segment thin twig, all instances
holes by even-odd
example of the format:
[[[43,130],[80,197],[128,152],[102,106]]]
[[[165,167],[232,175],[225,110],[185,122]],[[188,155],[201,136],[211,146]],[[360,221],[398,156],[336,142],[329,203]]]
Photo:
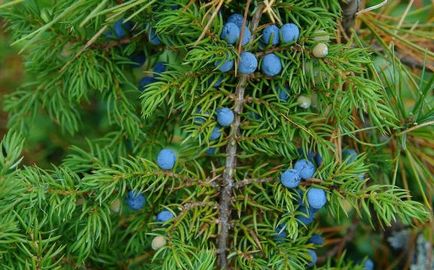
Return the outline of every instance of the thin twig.
[[[173,191],[180,190],[189,187],[193,186],[210,187],[216,188],[217,186],[216,182],[214,181],[221,177],[221,175],[217,175],[211,178],[204,179],[206,180],[194,179],[189,179],[182,184],[178,186],[172,188]]]
[[[212,206],[216,203],[214,202],[209,202],[206,201],[202,202],[192,202],[186,203],[183,205],[181,207],[182,212],[185,212],[190,210],[194,208],[201,207]]]
[[[342,252],[348,242],[350,242],[354,236],[359,223],[359,221],[355,220],[345,233],[345,235],[342,239],[339,244],[329,251],[323,256],[319,258],[318,259],[319,262],[324,262],[327,258],[331,258],[338,254]]]
[[[265,178],[246,178],[242,180],[235,183],[235,189],[238,189],[251,184],[258,184],[271,182],[277,178],[273,177],[267,177]],[[269,174],[275,174],[275,173],[280,171],[284,165],[279,165],[274,167],[269,170]]]
[[[220,193],[219,214],[219,233],[217,241],[218,243],[218,262],[220,269],[229,269],[227,254],[229,234],[230,225],[231,205],[234,182],[233,176],[236,169],[237,137],[239,136],[240,130],[239,131],[241,115],[243,110],[244,98],[244,94],[247,83],[248,76],[242,75],[236,88],[235,95],[236,97],[234,107],[235,120],[232,124],[227,147],[226,150],[226,161]],[[257,27],[263,11],[263,6],[261,3],[252,19],[252,40],[254,40],[254,33]],[[248,0],[247,7],[251,1],[251,0]]]
[[[397,58],[404,64],[412,68],[424,69],[424,66],[432,71],[434,70],[433,66],[432,61],[423,62],[418,59],[417,58],[406,55],[400,52],[400,50],[396,50],[394,53]],[[375,43],[371,45],[371,48],[378,52],[383,52],[385,49],[381,46]]]
[[[273,24],[275,23],[275,19],[276,20],[280,23],[278,24],[282,24],[282,23],[279,17],[273,9],[274,8],[272,8],[275,3],[275,0],[265,0],[264,3],[264,8],[263,13],[267,13],[269,16],[269,17]]]
[[[203,38],[207,32],[218,13],[220,9],[224,2],[224,0],[219,0],[219,2],[216,8],[209,19],[208,23],[207,23],[198,39],[197,40],[194,45],[197,46],[199,43]]]
[[[285,46],[279,47],[274,47],[267,49],[264,51],[260,51],[255,53],[256,56],[259,57],[263,56],[270,53],[276,52],[287,51],[302,52],[306,49],[299,44],[294,44],[289,47]]]
[[[238,189],[243,187],[247,185],[253,184],[253,183],[257,184],[262,183],[267,183],[272,181],[275,179],[272,177],[268,177],[270,178],[256,179],[253,178],[249,179],[247,178],[243,180],[236,183],[235,185],[235,189]]]
[[[384,1],[378,4],[368,8],[361,10],[356,13],[357,16],[364,13],[380,8],[387,4],[388,0],[384,0]]]
[[[252,0],[247,1],[247,2],[244,14],[241,30],[240,36],[238,42],[238,48],[237,50],[239,55],[241,52],[242,46],[245,29],[247,23],[246,23],[250,5],[251,1]]]
[[[434,125],[434,121],[429,121],[418,125],[416,125],[401,132],[397,134],[397,136],[404,135],[402,134],[408,133],[417,129],[427,126]]]
[[[106,30],[108,26],[107,25],[103,27],[102,27],[84,46],[80,49],[74,57],[74,58],[69,61],[64,65],[60,71],[60,73],[64,72],[67,67],[74,61],[88,48],[97,40],[99,36],[103,34]]]

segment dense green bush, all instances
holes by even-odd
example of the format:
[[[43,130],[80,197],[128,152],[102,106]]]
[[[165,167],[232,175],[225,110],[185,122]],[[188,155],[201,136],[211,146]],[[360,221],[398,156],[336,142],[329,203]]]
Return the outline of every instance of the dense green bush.
[[[318,0],[235,1],[139,0],[120,1],[104,0],[18,0],[5,2],[0,8],[16,47],[25,59],[26,83],[4,98],[4,108],[9,114],[9,131],[0,143],[0,269],[306,269],[377,269],[396,268],[429,269],[431,253],[433,145],[432,75],[430,71],[434,53],[423,47],[433,38],[425,23],[426,7],[401,11],[406,14],[399,23],[392,13],[401,6],[383,6],[383,14],[363,9],[354,25],[358,1]],[[51,152],[34,163],[22,164],[22,149],[32,149],[33,141],[42,141]],[[410,24],[416,14],[420,20],[416,26]]]

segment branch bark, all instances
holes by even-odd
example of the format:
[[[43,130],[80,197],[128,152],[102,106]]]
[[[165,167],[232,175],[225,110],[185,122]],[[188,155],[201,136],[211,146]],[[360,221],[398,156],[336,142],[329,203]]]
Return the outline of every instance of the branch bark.
[[[241,75],[235,91],[234,111],[235,117],[234,121],[231,126],[231,129],[226,150],[226,160],[220,192],[219,214],[220,214],[219,222],[218,249],[218,262],[220,269],[229,269],[227,254],[230,225],[231,206],[234,184],[234,175],[236,168],[237,141],[241,131],[239,130],[244,101],[244,93],[248,80],[246,75]],[[251,40],[255,39],[255,31],[257,27],[263,11],[263,4],[259,5],[255,14],[252,19],[252,36]],[[251,0],[248,0],[243,25],[245,25],[246,18]]]
[[[233,176],[236,169],[237,138],[239,136],[240,114],[242,113],[243,105],[244,93],[247,80],[246,76],[242,76],[237,86],[236,93],[237,98],[236,98],[234,107],[235,119],[234,123],[232,125],[226,152],[226,163],[223,178],[222,187],[220,193],[220,216],[219,223],[220,229],[218,241],[219,263],[221,269],[228,269],[228,262],[226,253],[227,249],[228,236],[230,224],[231,204],[234,181]]]
[[[360,4],[360,0],[347,0],[345,1],[341,0],[342,16],[343,16],[342,21],[342,25],[346,34],[349,36],[351,35],[351,29],[354,25],[356,14],[358,12]]]

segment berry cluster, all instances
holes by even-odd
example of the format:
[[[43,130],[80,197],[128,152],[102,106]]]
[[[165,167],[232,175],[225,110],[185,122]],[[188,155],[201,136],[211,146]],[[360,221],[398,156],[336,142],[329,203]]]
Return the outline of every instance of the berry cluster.
[[[228,42],[230,44],[235,44],[239,39],[240,38],[243,21],[243,16],[240,14],[232,14],[228,19],[226,23],[223,28],[221,35],[221,38]],[[251,34],[250,30],[247,25],[244,27],[243,38],[240,44],[243,46],[247,44],[250,40],[251,38]]]
[[[308,205],[305,205],[303,201],[303,193],[300,189],[296,189],[300,184],[301,181],[311,179],[314,175],[316,170],[316,166],[320,166],[322,163],[322,158],[320,154],[312,152],[308,152],[307,159],[301,159],[297,160],[292,168],[288,168],[281,174],[280,181],[283,186],[290,189],[295,189],[300,197],[297,210],[299,214],[296,215],[298,222],[304,225],[308,225],[313,222],[315,213],[321,209],[327,202],[326,194],[324,190],[316,187],[311,187],[308,189],[306,194]],[[285,227],[283,225],[279,225],[276,229],[277,236],[275,237],[277,241],[283,241],[286,237]],[[321,245],[324,243],[324,239],[320,235],[314,234],[307,242],[316,245]],[[317,258],[316,252],[310,248],[307,253],[310,257],[310,263],[307,265],[310,267],[316,264]],[[304,153],[299,149],[300,154]]]
[[[307,155],[306,154],[307,159],[301,159],[296,161],[293,168],[289,168],[284,171],[281,175],[280,180],[281,184],[287,188],[292,189],[297,188],[300,184],[301,180],[306,180],[311,179],[314,175],[316,170],[316,166],[321,166],[322,162],[322,158],[320,154],[309,151]],[[327,200],[326,194],[324,190],[318,188],[312,187],[307,190],[307,200],[309,204],[308,208],[305,207],[302,200],[299,201],[299,212],[306,214],[298,216],[298,220],[302,223],[306,225],[310,224],[313,220],[314,214],[326,204]],[[301,191],[298,188],[297,191],[302,198]],[[299,151],[302,155],[302,151],[300,148]]]
[[[137,211],[143,208],[144,204],[145,204],[146,200],[143,194],[132,192],[134,191],[129,191],[127,195],[126,202],[130,209],[134,211]],[[172,212],[168,210],[163,210],[156,215],[156,221],[161,223],[165,223],[171,220],[175,216]],[[156,236],[152,241],[151,245],[154,250],[157,250],[166,245],[166,238],[163,236]],[[119,207],[117,201],[115,202],[116,207],[112,206],[112,210],[119,213]]]
[[[261,39],[262,45],[269,46],[275,46],[280,43],[287,44],[295,42],[299,37],[300,33],[299,28],[294,23],[288,23],[283,25],[280,29],[275,25],[270,25],[264,28]],[[281,61],[279,57],[273,53],[270,53],[265,55],[263,59],[261,68],[263,73],[268,76],[272,77],[281,73],[282,67]]]
[[[261,46],[263,47],[269,45],[278,45],[280,41],[283,44],[288,44],[294,42],[299,38],[300,32],[298,27],[292,23],[288,23],[283,25],[280,29],[275,25],[268,26],[263,30],[261,40]],[[239,14],[232,14],[223,27],[220,37],[228,43],[232,45],[238,42],[240,42],[242,46],[248,44],[251,39],[251,32],[247,24],[244,27],[244,31],[241,31],[243,22],[243,16]],[[279,57],[272,53],[269,53],[264,56],[262,60],[261,71],[267,76],[272,77],[281,73],[282,65]],[[258,61],[255,54],[245,51],[240,54],[238,69],[239,74],[248,75],[254,73],[258,66]],[[219,61],[214,65],[222,72],[229,72],[234,67],[234,60],[228,60],[226,61]],[[241,33],[242,35],[242,40],[240,41]]]
[[[300,159],[295,162],[293,168],[289,168],[282,172],[280,179],[281,184],[287,188],[291,189],[295,189],[299,197],[296,217],[298,222],[304,225],[308,225],[312,223],[315,215],[320,209],[324,207],[327,202],[327,197],[326,193],[323,189],[315,187],[308,188],[306,192],[307,206],[303,201],[304,194],[302,190],[298,188],[302,180],[306,180],[310,179],[314,176],[316,167],[320,167],[323,161],[320,154],[310,151],[306,154],[304,154],[303,150],[299,148],[299,154],[306,157],[306,159]],[[357,161],[358,153],[353,149],[345,149],[342,151],[343,163],[351,163]],[[276,233],[275,238],[276,242],[283,242],[287,236],[284,224],[279,224],[275,230]],[[324,240],[319,234],[313,234],[308,241],[309,243],[320,246],[324,244]],[[316,264],[317,258],[316,252],[309,248],[308,253],[311,259],[308,265],[310,267]],[[374,269],[374,265],[371,259],[367,259],[364,264],[364,270],[370,270]],[[360,180],[364,179],[364,175],[359,175]]]
[[[290,168],[284,171],[281,176],[281,184],[288,188],[297,188],[300,183],[301,179],[305,179],[304,180],[312,178],[315,172],[315,166],[311,161],[304,159],[300,159],[302,160],[299,160],[295,163],[294,168]]]

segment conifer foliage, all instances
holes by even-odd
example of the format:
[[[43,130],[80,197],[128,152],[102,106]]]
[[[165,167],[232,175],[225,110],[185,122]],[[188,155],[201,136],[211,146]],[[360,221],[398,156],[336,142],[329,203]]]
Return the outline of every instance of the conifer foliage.
[[[337,0],[278,0],[274,1],[102,0],[27,0],[5,2],[0,10],[18,47],[26,60],[27,83],[6,98],[4,106],[9,114],[9,132],[0,143],[0,269],[295,269],[373,269],[374,263],[363,255],[356,261],[327,252],[333,249],[319,233],[319,225],[353,221],[351,231],[360,223],[382,230],[398,221],[408,227],[430,221],[429,204],[413,200],[408,190],[377,171],[375,146],[383,145],[380,138],[397,136],[407,132],[386,84],[376,68],[370,50],[355,33],[345,40],[340,33],[341,3]],[[38,115],[47,116],[66,136],[76,138],[64,160],[47,168],[21,164],[22,150]],[[418,108],[421,116],[426,112],[423,101]]]

